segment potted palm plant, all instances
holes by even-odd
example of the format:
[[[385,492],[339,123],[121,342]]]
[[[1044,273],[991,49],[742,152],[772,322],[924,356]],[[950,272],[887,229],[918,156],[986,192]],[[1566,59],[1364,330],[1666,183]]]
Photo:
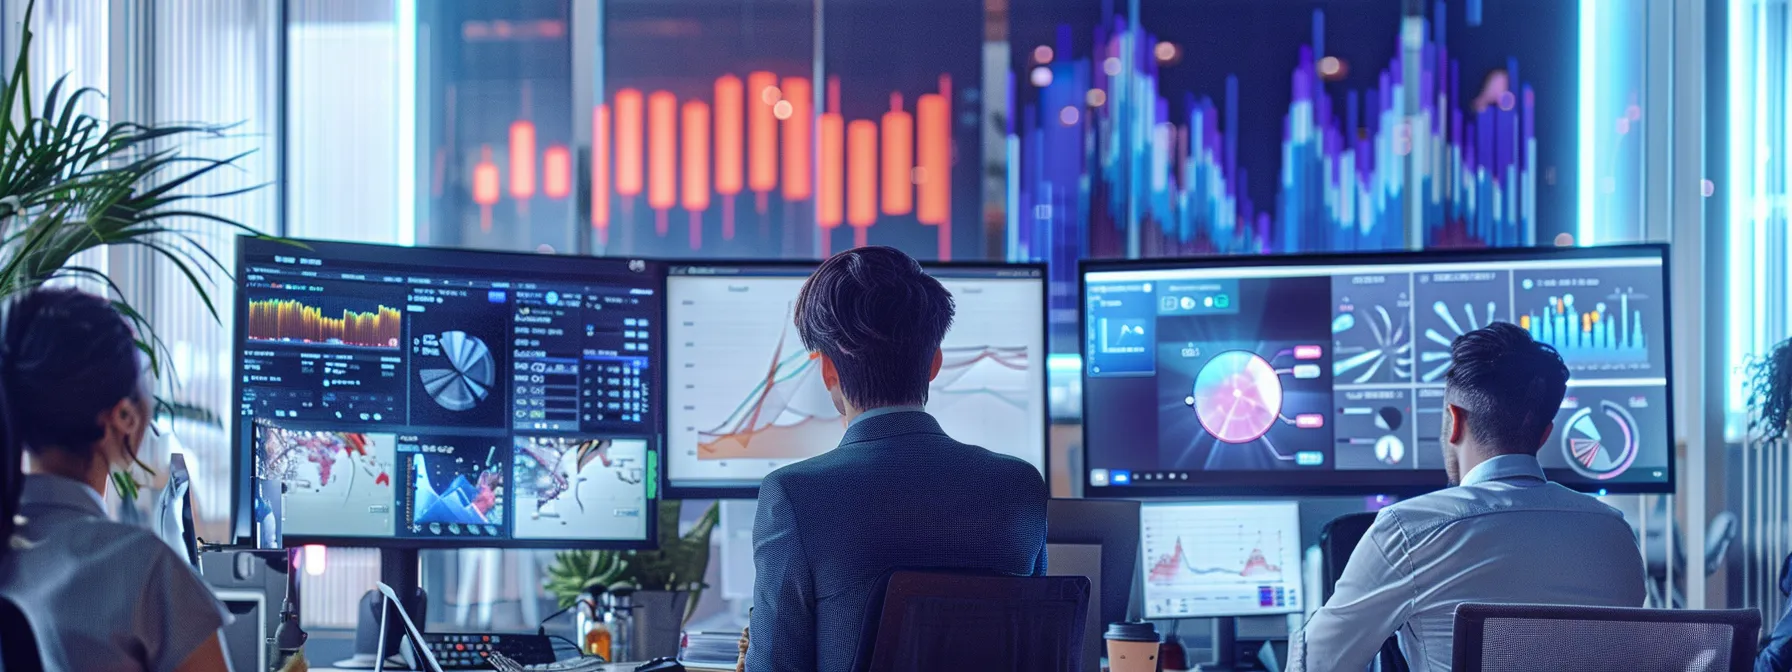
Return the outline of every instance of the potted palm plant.
[[[574,605],[581,597],[593,592],[625,586],[632,590],[638,645],[633,654],[640,659],[675,655],[682,627],[694,614],[706,585],[703,581],[709,565],[711,535],[719,520],[719,503],[712,502],[690,530],[681,535],[678,528],[683,503],[678,500],[662,500],[657,503],[658,526],[657,547],[652,550],[616,551],[568,551],[557,554],[545,586],[564,608]]]
[[[84,279],[108,290],[118,311],[135,324],[140,348],[148,357],[152,372],[161,379],[167,352],[150,319],[131,304],[130,297],[103,269],[75,262],[80,253],[112,245],[140,250],[141,258],[163,264],[192,289],[215,320],[219,317],[209,291],[226,268],[197,238],[193,224],[208,223],[248,233],[256,232],[239,222],[203,210],[202,202],[234,196],[257,187],[219,192],[196,192],[191,189],[199,179],[237,164],[247,153],[221,158],[196,157],[182,150],[194,140],[224,136],[230,126],[201,124],[150,124],[101,119],[83,111],[84,102],[104,97],[96,88],[69,88],[67,75],[57,79],[40,99],[36,98],[30,75],[33,34],[23,27],[15,62],[0,92],[0,302],[52,280]],[[158,398],[158,413],[191,416],[205,415],[193,407]],[[136,480],[123,473],[113,475],[122,497],[136,498]],[[36,0],[27,5],[23,26],[29,27]]]

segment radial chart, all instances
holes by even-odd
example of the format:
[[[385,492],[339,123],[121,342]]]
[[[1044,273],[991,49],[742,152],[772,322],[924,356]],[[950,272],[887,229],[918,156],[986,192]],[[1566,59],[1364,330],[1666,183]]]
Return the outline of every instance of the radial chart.
[[[1203,428],[1221,442],[1236,444],[1248,443],[1265,435],[1278,419],[1283,404],[1283,391],[1277,372],[1266,360],[1254,353],[1242,350],[1233,350],[1218,354],[1205,364],[1197,375],[1193,385],[1192,406]]]
[[[486,344],[478,338],[461,331],[448,331],[439,336],[442,355],[446,368],[436,367],[420,369],[419,376],[429,395],[443,408],[453,411],[469,410],[485,399],[495,381],[496,369],[492,355]]]
[[[1583,476],[1600,480],[1611,479],[1624,473],[1635,459],[1639,448],[1635,421],[1628,411],[1618,404],[1608,400],[1600,400],[1597,414],[1593,407],[1583,407],[1571,415],[1562,434],[1562,449],[1570,467]]]

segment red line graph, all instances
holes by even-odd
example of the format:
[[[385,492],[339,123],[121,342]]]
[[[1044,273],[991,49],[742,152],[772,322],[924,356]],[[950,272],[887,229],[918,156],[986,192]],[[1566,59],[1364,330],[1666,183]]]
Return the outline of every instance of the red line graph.
[[[1214,567],[1196,567],[1191,564],[1184,553],[1180,538],[1176,538],[1172,554],[1160,556],[1148,573],[1148,580],[1153,583],[1162,584],[1176,583],[1180,575],[1185,572],[1196,575],[1218,575],[1235,576],[1243,578],[1266,577],[1280,577],[1281,567],[1270,563],[1260,547],[1252,547],[1241,569]]]

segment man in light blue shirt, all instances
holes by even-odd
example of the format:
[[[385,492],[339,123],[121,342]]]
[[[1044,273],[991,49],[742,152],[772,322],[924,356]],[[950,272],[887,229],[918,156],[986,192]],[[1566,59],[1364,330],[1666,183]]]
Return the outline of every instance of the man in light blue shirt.
[[[1553,429],[1553,420],[1564,398],[1569,374],[1558,352],[1513,324],[1497,323],[1459,337],[1452,346],[1452,366],[1448,373],[1442,441],[1450,488],[1404,501],[1382,510],[1351,556],[1332,596],[1291,643],[1290,670],[1364,670],[1389,635],[1398,632],[1403,655],[1414,672],[1440,672],[1450,669],[1454,610],[1462,603],[1522,603],[1642,607],[1645,573],[1633,532],[1615,508],[1547,480],[1535,456]]]

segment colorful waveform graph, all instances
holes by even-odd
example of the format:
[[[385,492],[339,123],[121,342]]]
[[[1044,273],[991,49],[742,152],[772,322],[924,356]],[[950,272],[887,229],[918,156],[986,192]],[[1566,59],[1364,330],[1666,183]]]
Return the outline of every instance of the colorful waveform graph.
[[[1075,259],[1398,249],[1411,246],[1507,246],[1536,244],[1541,176],[1539,152],[1561,153],[1563,147],[1538,147],[1538,107],[1567,100],[1568,91],[1536,91],[1510,57],[1488,79],[1500,82],[1490,105],[1475,103],[1485,86],[1456,59],[1445,39],[1444,4],[1438,2],[1429,15],[1403,14],[1398,3],[1372,3],[1390,19],[1382,32],[1330,37],[1359,47],[1366,40],[1385,40],[1387,60],[1358,61],[1349,70],[1369,74],[1367,86],[1341,79],[1345,65],[1328,44],[1325,12],[1312,10],[1310,35],[1288,47],[1292,68],[1277,74],[1244,66],[1223,78],[1181,74],[1193,64],[1210,68],[1215,60],[1180,55],[1221,21],[1224,3],[1179,3],[1145,2],[1144,16],[1123,16],[1112,2],[1094,25],[1059,24],[1055,39],[1022,45],[1008,83],[1007,175],[1008,259],[1051,261],[1054,284],[1075,287]],[[1267,108],[1279,111],[1279,138],[1240,136]],[[1074,311],[1073,293],[1055,296],[1054,310]],[[1276,143],[1277,152],[1256,151],[1263,140]],[[1239,1],[1240,12],[1270,4]]]
[[[1529,331],[1534,339],[1555,347],[1565,360],[1572,362],[1599,361],[1621,363],[1645,363],[1650,357],[1644,331],[1644,320],[1642,311],[1630,309],[1630,292],[1621,292],[1614,295],[1615,303],[1600,301],[1591,306],[1576,305],[1575,296],[1569,293],[1548,297],[1546,304],[1539,309],[1519,316],[1519,325]]]
[[[249,301],[248,337],[252,340],[346,345],[385,348],[398,348],[401,339],[402,318],[398,309],[382,305],[363,312],[344,307],[336,316],[326,316],[323,308],[299,299],[261,299]]]

